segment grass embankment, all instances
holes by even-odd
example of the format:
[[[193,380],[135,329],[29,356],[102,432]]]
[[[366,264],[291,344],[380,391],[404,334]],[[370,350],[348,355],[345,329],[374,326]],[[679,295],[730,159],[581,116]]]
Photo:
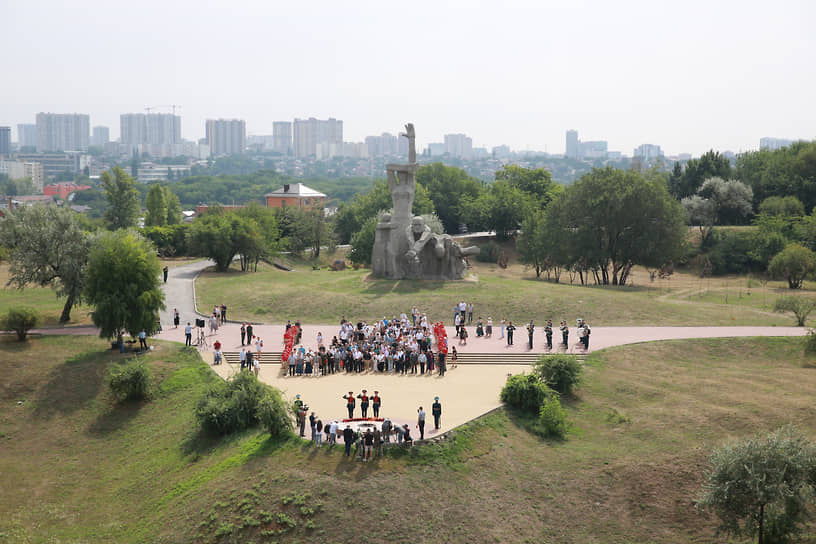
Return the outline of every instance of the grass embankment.
[[[525,322],[533,319],[540,325],[550,318],[556,323],[563,318],[572,323],[577,316],[585,317],[593,326],[648,325],[652,326],[731,325],[787,326],[796,324],[792,317],[771,312],[777,296],[792,293],[776,281],[763,285],[744,277],[701,279],[688,274],[677,273],[669,279],[650,281],[646,270],[636,269],[634,286],[608,287],[571,285],[567,276],[562,275],[560,284],[536,279],[533,273],[516,264],[504,270],[494,265],[476,263],[468,280],[454,282],[402,280],[398,281],[372,278],[367,270],[332,272],[328,270],[313,271],[306,265],[296,266],[295,272],[285,272],[270,266],[260,266],[257,273],[242,273],[234,269],[222,274],[206,271],[195,283],[198,308],[210,308],[217,304],[227,303],[232,318],[272,324],[297,319],[307,323],[337,323],[343,314],[350,318],[371,320],[406,312],[415,304],[433,320],[451,321],[453,305],[461,300],[473,301],[476,316]],[[814,296],[812,292],[803,290],[792,294]]]
[[[37,338],[23,344],[1,337],[0,358],[7,364],[0,396],[0,473],[0,542],[80,541],[85,542],[425,542],[644,542],[677,543],[713,541],[713,520],[693,509],[709,449],[730,437],[743,436],[793,421],[812,437],[816,432],[812,392],[816,386],[816,371],[801,354],[801,345],[788,339],[722,339],[666,342],[614,348],[588,356],[585,380],[576,398],[566,403],[575,425],[566,442],[544,442],[521,429],[513,415],[499,410],[465,427],[449,443],[402,452],[368,464],[345,460],[339,447],[318,449],[295,440],[280,444],[269,441],[264,433],[255,430],[218,442],[197,436],[191,410],[203,387],[215,378],[194,352],[161,343],[148,361],[155,375],[156,396],[150,403],[114,406],[104,383],[105,367],[121,355],[100,349],[100,340],[86,337]]]

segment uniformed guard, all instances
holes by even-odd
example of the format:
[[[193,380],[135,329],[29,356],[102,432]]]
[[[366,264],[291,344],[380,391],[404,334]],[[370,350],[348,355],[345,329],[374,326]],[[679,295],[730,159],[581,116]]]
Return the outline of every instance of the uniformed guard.
[[[369,404],[369,398],[367,395],[367,390],[363,389],[361,394],[356,397],[360,399],[360,403],[362,415],[363,419],[367,417],[367,411]]]
[[[351,419],[354,417],[353,414],[356,402],[352,391],[349,391],[348,395],[344,395],[342,398],[346,399],[347,401],[348,418]]]
[[[379,417],[379,412],[381,404],[381,399],[379,395],[378,391],[374,391],[374,395],[372,398],[372,402],[373,414],[375,418]]]

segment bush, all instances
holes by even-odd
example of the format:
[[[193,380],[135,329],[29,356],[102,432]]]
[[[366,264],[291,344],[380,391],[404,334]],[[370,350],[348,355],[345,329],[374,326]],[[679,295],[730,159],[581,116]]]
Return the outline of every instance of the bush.
[[[560,354],[542,357],[535,365],[534,370],[548,386],[557,392],[563,395],[568,395],[572,393],[573,389],[579,382],[582,368],[576,357]]]
[[[501,392],[501,401],[515,409],[532,414],[538,414],[541,407],[545,399],[552,395],[551,390],[541,380],[537,374],[519,374],[510,377]]]
[[[291,428],[291,422],[285,423],[284,419],[288,421],[288,416],[279,392],[260,382],[249,372],[241,372],[229,381],[224,382],[220,381],[208,388],[203,397],[199,400],[195,412],[196,418],[204,431],[216,434],[225,435],[255,426],[262,422],[273,435],[281,435],[285,429]]]
[[[811,277],[816,269],[816,255],[814,252],[800,244],[792,243],[787,246],[771,260],[768,269],[769,274],[775,279],[782,278],[787,280],[790,289],[796,289],[801,288],[803,281],[807,278]]]
[[[13,308],[8,311],[0,324],[4,330],[11,330],[15,332],[19,341],[24,341],[29,331],[39,325],[40,321],[39,313],[34,309],[26,307]]]
[[[797,326],[804,326],[808,316],[816,307],[816,300],[809,297],[799,296],[785,296],[777,298],[774,305],[774,312],[784,312],[789,311],[793,313],[797,321]]]
[[[546,399],[540,408],[539,415],[539,423],[546,436],[564,439],[570,427],[570,423],[567,418],[567,413],[562,406],[558,398],[553,395]]]
[[[477,261],[482,262],[496,263],[498,259],[501,252],[501,247],[492,240],[486,244],[480,247],[480,252],[476,257]]]
[[[118,365],[109,371],[108,380],[108,384],[112,392],[119,402],[134,401],[146,399],[149,397],[150,382],[150,372],[148,366],[142,361],[137,360],[122,365]]]
[[[754,237],[751,232],[737,231],[727,231],[723,232],[716,232],[710,237],[712,246],[709,256],[712,266],[712,273],[715,275],[748,273],[759,264],[751,256],[751,252],[754,247]],[[765,267],[768,262],[762,262],[761,267]]]

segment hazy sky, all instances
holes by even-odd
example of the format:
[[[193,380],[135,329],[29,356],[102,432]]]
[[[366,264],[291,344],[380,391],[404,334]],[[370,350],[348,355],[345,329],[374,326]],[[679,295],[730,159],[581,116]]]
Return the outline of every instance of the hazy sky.
[[[310,117],[343,119],[345,141],[361,141],[367,135],[398,131],[407,120],[415,123],[419,146],[441,140],[444,133],[465,132],[476,145],[564,152],[564,131],[574,127],[582,140],[608,139],[610,149],[630,154],[641,143],[660,144],[667,153],[757,149],[760,136],[816,139],[816,0],[552,1],[304,1],[283,3],[273,0],[215,2],[198,0],[82,1],[0,0],[0,46],[3,76],[0,80],[0,125],[11,125],[16,140],[16,123],[33,123],[37,111],[90,113],[92,125],[109,125],[113,139],[119,136],[119,113],[142,112],[146,106],[180,104],[185,139],[203,138],[205,118],[232,117],[246,119],[248,134],[272,134],[272,121]]]

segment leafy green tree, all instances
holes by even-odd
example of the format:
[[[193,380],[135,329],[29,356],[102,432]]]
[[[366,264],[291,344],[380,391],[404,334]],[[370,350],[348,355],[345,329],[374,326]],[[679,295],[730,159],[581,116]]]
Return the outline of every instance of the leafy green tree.
[[[93,239],[88,260],[85,288],[85,300],[93,307],[92,320],[99,329],[101,338],[119,338],[126,332],[135,337],[143,328],[149,334],[155,333],[158,327],[157,316],[160,310],[164,308],[164,294],[162,290],[160,277],[161,267],[152,244],[134,232],[120,230],[113,232],[102,232]]]
[[[683,174],[683,169],[679,162],[675,161],[668,182],[668,190],[675,198],[679,198],[681,190],[681,186]]]
[[[198,255],[210,258],[215,262],[217,271],[222,272],[227,271],[234,258],[240,253],[244,255],[241,261],[243,271],[258,255],[259,248],[264,246],[259,227],[256,222],[233,212],[229,212],[213,207],[204,215],[196,219],[191,226],[189,234],[189,246],[191,251]]]
[[[367,265],[371,264],[373,249],[376,233],[376,226],[378,222],[378,215],[369,219],[358,232],[353,235],[351,241],[349,250],[346,255],[352,263]]]
[[[521,227],[522,222],[536,206],[535,201],[530,194],[504,181],[496,181],[475,200],[468,199],[463,202],[462,209],[462,216],[472,229],[480,229],[495,230],[498,239],[506,240],[517,230]]]
[[[177,225],[182,223],[182,210],[178,196],[165,187],[164,190],[164,198],[166,206],[166,225]]]
[[[167,224],[167,218],[168,212],[165,197],[165,190],[160,184],[153,184],[149,190],[145,202],[146,209],[145,222],[145,227],[158,226],[163,226]]]
[[[304,246],[310,248],[314,259],[319,258],[322,245],[326,245],[330,248],[334,248],[336,244],[331,223],[325,215],[323,208],[316,206],[312,208],[297,210],[296,215],[295,229],[296,235]]]
[[[703,245],[707,243],[715,225],[734,223],[751,214],[752,210],[752,190],[741,182],[734,180],[726,181],[717,177],[706,179],[696,194],[682,199],[681,203],[686,213],[689,224],[699,226]]]
[[[715,449],[710,458],[710,467],[706,472],[702,493],[697,502],[698,507],[711,511],[720,519],[720,530],[739,536],[757,536],[757,543],[785,542],[798,531],[809,516],[809,510],[813,497],[816,468],[816,447],[800,433],[789,425],[765,435],[743,440]]]
[[[111,230],[125,229],[135,227],[137,222],[140,210],[139,195],[134,179],[119,167],[115,167],[110,171],[106,171],[101,174],[100,179],[108,204],[108,208],[104,214],[105,221]]]
[[[772,216],[793,217],[797,217],[805,215],[804,205],[796,196],[773,196],[767,198],[760,203],[758,212]]]
[[[625,171],[607,167],[602,169],[594,169],[570,186],[551,203],[547,213],[548,225],[559,232],[553,233],[553,239],[564,245],[553,257],[559,265],[569,267],[582,260],[581,268],[591,271],[597,284],[625,285],[633,265],[657,267],[673,260],[679,254],[685,235],[682,207],[668,193],[664,180],[650,179],[635,171]]]
[[[692,195],[696,193],[706,179],[713,177],[718,177],[724,179],[730,179],[732,176],[732,168],[729,160],[718,152],[711,150],[704,154],[698,159],[692,159],[688,161],[680,179],[675,197],[681,199]]]
[[[563,190],[563,186],[557,184],[553,181],[551,173],[546,168],[531,169],[525,168],[515,165],[505,165],[502,170],[495,172],[495,180],[506,182],[509,186],[520,190],[534,198],[538,207],[545,208],[554,197]]]
[[[805,247],[800,244],[795,243],[791,243],[771,260],[767,270],[772,277],[786,279],[790,289],[796,289],[801,288],[803,282],[806,278],[811,277],[816,267],[816,253]]]
[[[10,250],[10,278],[8,284],[23,288],[28,285],[52,286],[58,298],[67,297],[59,321],[64,323],[69,321],[72,308],[82,302],[82,296],[90,237],[80,227],[75,214],[70,210],[53,206],[36,205],[31,207],[21,207],[0,220],[0,239]]]
[[[788,197],[795,197],[801,201],[805,210],[812,210],[816,203],[816,141],[810,142],[796,142],[779,150],[761,150],[742,154],[737,157],[735,177],[752,188],[756,201],[761,202],[771,196]]]
[[[816,309],[816,300],[810,297],[784,296],[779,298],[775,301],[774,312],[792,312],[796,318],[797,322],[797,326],[805,326],[806,319],[813,310]]]
[[[416,177],[417,183],[422,185],[428,192],[433,204],[433,210],[439,217],[448,233],[457,233],[460,224],[464,223],[464,211],[463,203],[469,200],[476,201],[483,191],[481,181],[471,177],[462,169],[446,166],[441,163],[434,163],[429,165],[423,165],[417,170]]]
[[[572,394],[573,390],[580,380],[582,368],[576,357],[563,354],[554,354],[556,355],[543,356],[537,361],[534,367],[534,372],[539,375],[548,386],[560,394],[564,395],[568,395]]]
[[[516,247],[519,254],[519,260],[524,264],[533,268],[538,279],[545,269],[549,254],[546,242],[546,232],[544,228],[546,223],[545,212],[539,211],[531,214],[523,221],[520,233],[516,241]]]

